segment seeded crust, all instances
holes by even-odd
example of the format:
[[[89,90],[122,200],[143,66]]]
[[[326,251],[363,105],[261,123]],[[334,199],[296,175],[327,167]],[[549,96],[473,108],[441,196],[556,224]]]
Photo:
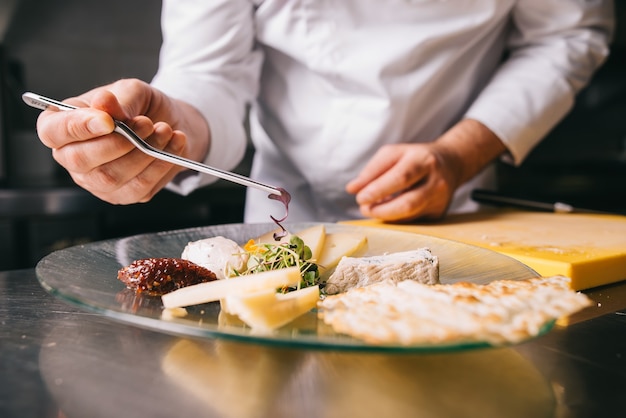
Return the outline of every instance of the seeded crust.
[[[584,295],[573,291],[569,287],[570,278],[562,276],[555,276],[517,281],[501,280],[482,285],[463,282],[452,284],[425,285],[414,281],[391,282],[387,281],[360,288],[354,288],[345,293],[327,297],[318,304],[320,318],[337,332],[353,336],[372,344],[417,345],[439,345],[481,342],[486,342],[494,345],[518,342],[537,335],[548,322],[573,313],[591,304],[591,300]]]

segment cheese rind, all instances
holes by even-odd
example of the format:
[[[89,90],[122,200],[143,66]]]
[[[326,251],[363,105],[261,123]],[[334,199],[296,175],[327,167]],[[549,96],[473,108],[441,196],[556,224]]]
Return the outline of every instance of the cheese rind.
[[[334,294],[344,292],[353,287],[362,287],[386,280],[397,282],[405,280],[412,280],[426,284],[434,284],[439,283],[439,262],[438,257],[434,256],[427,247],[414,250],[369,257],[343,257],[339,262],[336,269],[326,282],[325,290],[327,294]]]

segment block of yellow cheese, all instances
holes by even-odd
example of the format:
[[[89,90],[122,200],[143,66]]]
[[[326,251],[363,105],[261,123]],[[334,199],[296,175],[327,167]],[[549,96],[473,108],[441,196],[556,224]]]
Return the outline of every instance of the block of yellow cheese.
[[[582,290],[619,281],[626,280],[626,216],[553,213],[500,210],[499,211],[457,215],[450,215],[442,221],[426,223],[396,224],[389,224],[374,220],[365,220],[344,222],[357,225],[380,227],[412,232],[454,240],[490,249],[516,259],[527,265],[543,276],[561,274],[571,278],[573,290]]]

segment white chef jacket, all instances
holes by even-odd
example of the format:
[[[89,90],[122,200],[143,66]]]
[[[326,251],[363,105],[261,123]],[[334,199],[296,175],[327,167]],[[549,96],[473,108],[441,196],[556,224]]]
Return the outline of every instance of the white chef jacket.
[[[251,137],[255,150],[252,178],[287,189],[292,195],[289,221],[331,221],[360,217],[354,196],[345,193],[345,184],[355,177],[380,146],[390,143],[433,141],[462,118],[476,119],[492,130],[506,145],[510,159],[517,165],[572,107],[574,98],[606,56],[613,27],[612,2],[600,0],[257,0],[164,0],[162,15],[163,40],[159,70],[151,84],[168,94],[195,105],[208,121],[213,141],[205,163],[230,171],[240,160],[248,143],[243,125],[247,103],[251,103]],[[268,222],[269,214],[282,215],[280,203],[268,199],[265,192],[248,189],[245,217],[246,222]],[[476,187],[484,187],[494,177],[488,169],[457,191],[449,212],[473,210],[468,191]],[[167,186],[184,194],[215,179],[200,173]]]

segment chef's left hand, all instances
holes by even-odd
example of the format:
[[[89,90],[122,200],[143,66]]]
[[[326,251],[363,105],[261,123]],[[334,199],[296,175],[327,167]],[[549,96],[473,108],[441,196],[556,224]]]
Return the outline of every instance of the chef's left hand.
[[[345,186],[348,192],[355,195],[362,214],[366,217],[380,219],[386,221],[406,221],[416,219],[436,219],[444,216],[456,189],[462,184],[477,174],[507,149],[497,136],[481,123],[474,120],[466,119],[456,125],[434,142],[430,143],[406,143],[386,145],[380,149],[365,166],[357,177]]]

